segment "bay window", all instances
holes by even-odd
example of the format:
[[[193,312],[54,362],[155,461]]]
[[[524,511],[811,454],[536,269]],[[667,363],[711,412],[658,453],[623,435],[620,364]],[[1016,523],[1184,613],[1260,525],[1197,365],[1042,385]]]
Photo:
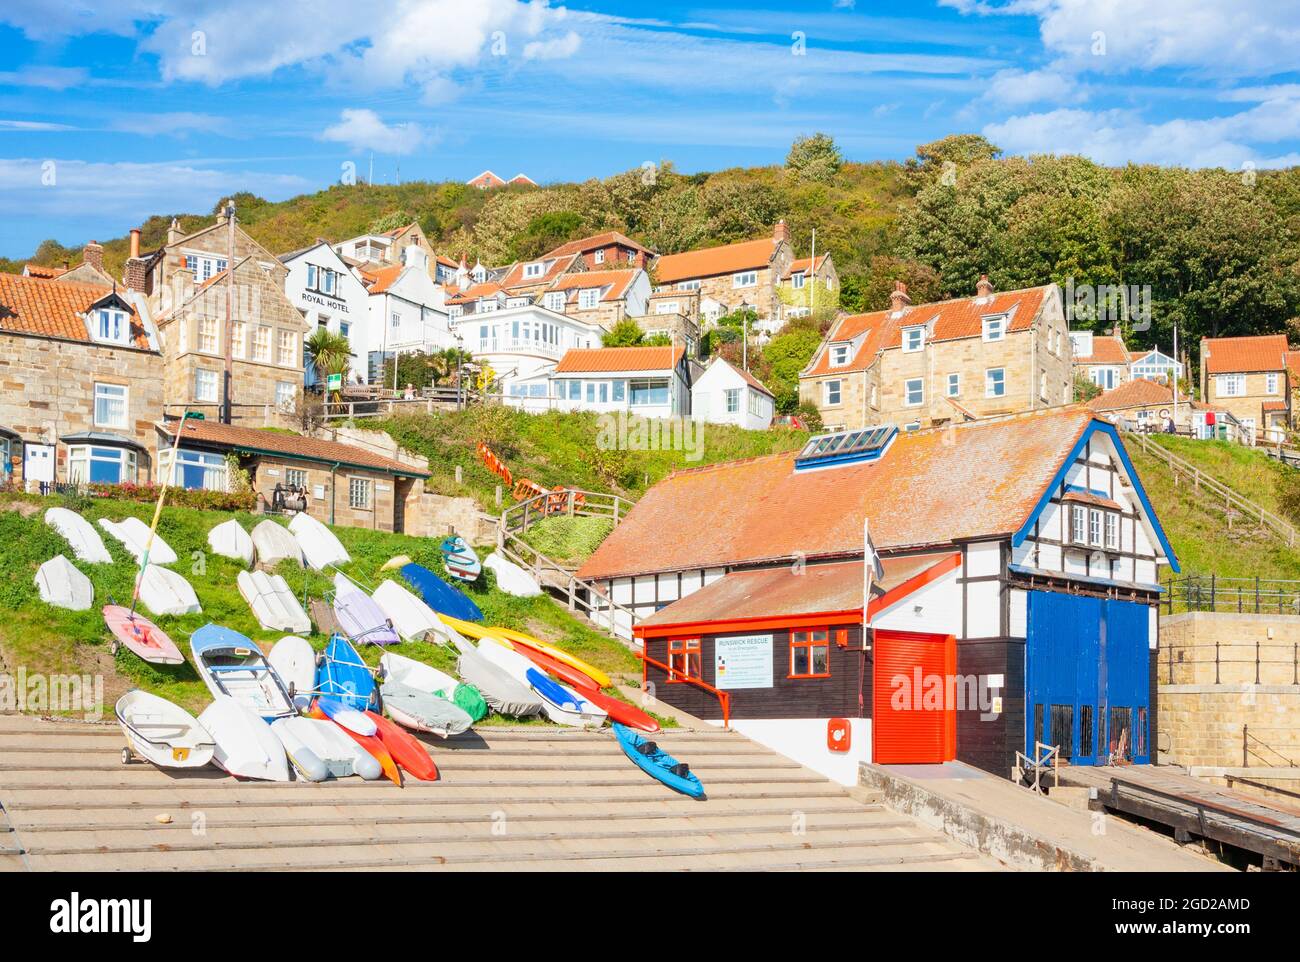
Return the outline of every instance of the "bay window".
[[[130,449],[93,445],[73,445],[68,448],[68,478],[73,484],[98,483],[109,484],[134,483],[137,479],[137,459],[135,451]]]

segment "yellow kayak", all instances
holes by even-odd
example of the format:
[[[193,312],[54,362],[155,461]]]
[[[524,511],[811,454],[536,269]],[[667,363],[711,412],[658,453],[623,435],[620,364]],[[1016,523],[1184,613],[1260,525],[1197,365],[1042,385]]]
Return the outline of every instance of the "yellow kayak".
[[[612,682],[606,673],[568,652],[519,631],[502,627],[490,627],[461,620],[439,612],[439,616],[444,623],[462,634],[475,639],[490,638],[508,643],[507,647],[519,644],[536,650],[570,666],[588,676],[599,688],[609,687]]]

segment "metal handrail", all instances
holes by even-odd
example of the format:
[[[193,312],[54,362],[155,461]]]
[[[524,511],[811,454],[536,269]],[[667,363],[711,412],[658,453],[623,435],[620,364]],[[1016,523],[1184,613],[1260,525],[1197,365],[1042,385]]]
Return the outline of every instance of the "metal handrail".
[[[605,492],[595,492],[571,488],[561,492],[544,492],[502,509],[498,524],[500,529],[506,532],[525,532],[533,521],[559,513],[574,516],[612,517],[617,526],[635,503],[616,494]],[[566,501],[561,511],[550,510],[555,503],[558,495]]]
[[[1215,572],[1208,575],[1187,575],[1181,578],[1170,577],[1165,586],[1163,604],[1167,613],[1172,614],[1176,604],[1188,611],[1234,611],[1238,613],[1300,613],[1300,581],[1293,580],[1232,577],[1219,577]]]
[[[716,688],[699,678],[685,674],[649,656],[642,650],[637,650],[636,654],[645,664],[652,665],[665,672],[670,680],[686,682],[696,686],[718,697],[723,716],[724,727],[729,727],[730,705],[730,693]],[[643,684],[646,679],[643,670]]]

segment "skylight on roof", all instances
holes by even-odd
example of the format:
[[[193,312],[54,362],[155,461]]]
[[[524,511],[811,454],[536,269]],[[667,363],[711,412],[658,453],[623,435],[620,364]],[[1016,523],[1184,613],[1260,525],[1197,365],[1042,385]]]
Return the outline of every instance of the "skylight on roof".
[[[881,457],[897,433],[897,426],[890,424],[821,435],[811,438],[794,462],[796,471],[836,465],[876,460]]]

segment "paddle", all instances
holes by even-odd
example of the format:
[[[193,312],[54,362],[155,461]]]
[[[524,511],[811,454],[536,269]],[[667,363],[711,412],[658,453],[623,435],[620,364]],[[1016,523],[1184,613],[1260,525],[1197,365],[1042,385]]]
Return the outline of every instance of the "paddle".
[[[169,463],[169,469],[163,478],[148,537],[143,550],[140,568],[135,581],[129,617],[134,620],[135,609],[138,603],[143,577],[148,564],[149,557],[171,476],[175,473],[177,455],[184,421],[191,416],[189,411],[183,411],[182,416],[177,425]]]

